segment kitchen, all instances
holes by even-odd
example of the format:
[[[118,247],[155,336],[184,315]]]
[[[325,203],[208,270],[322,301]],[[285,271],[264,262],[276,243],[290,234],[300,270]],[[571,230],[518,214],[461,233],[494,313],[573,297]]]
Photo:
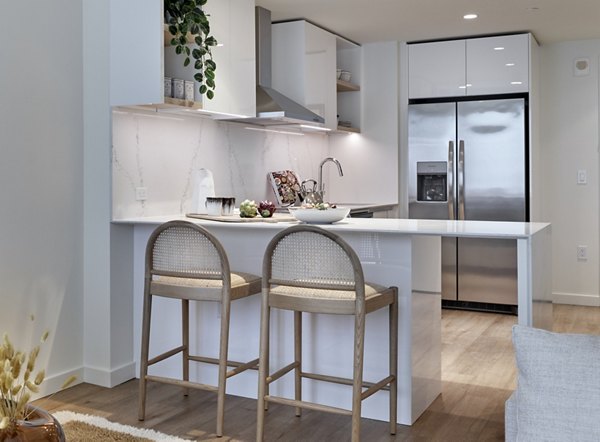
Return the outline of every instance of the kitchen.
[[[122,332],[104,325],[131,315],[130,307],[121,305],[122,300],[109,286],[132,269],[110,258],[110,254],[127,257],[128,236],[120,226],[111,226],[110,151],[104,147],[111,145],[107,70],[95,66],[108,66],[107,24],[98,18],[108,16],[102,5],[86,5],[85,13],[90,14],[84,30],[80,24],[81,6],[67,14],[49,7],[42,15],[66,26],[66,30],[49,28],[44,58],[48,84],[26,100],[22,100],[24,88],[9,88],[10,84],[24,85],[27,78],[35,85],[38,79],[16,69],[5,82],[3,113],[6,157],[3,170],[3,197],[12,217],[3,221],[6,227],[27,237],[24,244],[17,242],[17,235],[3,240],[3,249],[11,250],[4,269],[20,269],[24,276],[14,279],[14,272],[4,274],[7,301],[25,315],[32,309],[56,329],[51,364],[53,374],[70,370],[81,374],[86,366],[86,379],[107,385],[110,381],[109,373],[126,363],[120,350],[130,344],[121,341]],[[598,41],[592,35],[575,40],[543,44],[541,56],[543,114],[539,117],[544,130],[540,135],[544,149],[544,173],[540,178],[545,189],[542,202],[548,215],[543,218],[553,223],[554,250],[565,250],[564,255],[555,254],[553,286],[557,302],[598,306],[597,255],[598,211],[597,207]],[[304,151],[311,157],[301,175],[316,176],[318,163],[327,156],[335,156],[343,163],[345,176],[339,179],[334,170],[327,178],[330,194],[342,196],[347,178],[370,174],[354,191],[358,202],[372,201],[382,189],[405,205],[404,194],[395,188],[395,166],[384,160],[389,153],[382,145],[398,139],[398,132],[384,122],[398,121],[398,109],[391,94],[381,90],[382,101],[363,83],[363,97],[374,97],[362,121],[363,136],[373,126],[371,138],[365,144],[354,142],[350,136],[334,136],[329,151],[306,145]],[[100,49],[94,51],[93,61],[72,56],[83,52],[81,39],[67,39],[66,31],[98,42]],[[26,229],[40,213],[53,214],[43,220],[48,236],[31,237]],[[33,61],[24,60],[23,51],[4,47],[3,58],[17,66],[33,66]],[[588,76],[576,77],[572,74],[573,59],[589,57],[591,68]],[[268,195],[265,173],[275,167],[268,163],[254,183],[257,193]],[[391,72],[406,66],[391,62],[388,67],[370,75],[387,75],[391,90],[397,90]],[[378,57],[375,45],[366,44],[364,60],[387,59],[385,52]],[[581,244],[589,245],[587,261],[576,261],[574,248]],[[15,315],[1,317],[12,336],[18,330]],[[263,139],[287,142],[286,137],[272,138],[258,136],[254,140],[255,153],[261,153]],[[587,168],[588,185],[577,185],[575,171]],[[21,42],[28,47],[39,47],[40,40],[31,34]],[[7,39],[19,33],[16,23],[3,28]],[[198,119],[199,124],[213,128],[226,124]],[[369,163],[388,166],[393,170],[368,168]],[[46,262],[50,256],[60,256],[49,267]],[[40,16],[38,25],[45,29],[48,25]],[[321,135],[311,135],[312,139],[325,143]],[[39,253],[33,260],[29,252],[35,248]],[[79,91],[84,88],[86,100],[83,104]],[[66,10],[74,2],[59,2]],[[14,14],[27,12],[19,4]],[[84,76],[76,66],[87,65]],[[254,163],[247,162],[244,169],[255,169]],[[381,109],[384,119],[374,113],[374,109]],[[190,133],[193,124],[182,122]],[[31,132],[31,126],[48,129]],[[85,338],[85,348],[96,348],[95,352],[83,351]],[[250,135],[233,133],[244,140]],[[45,276],[50,279],[51,294]],[[354,157],[370,161],[353,161]]]

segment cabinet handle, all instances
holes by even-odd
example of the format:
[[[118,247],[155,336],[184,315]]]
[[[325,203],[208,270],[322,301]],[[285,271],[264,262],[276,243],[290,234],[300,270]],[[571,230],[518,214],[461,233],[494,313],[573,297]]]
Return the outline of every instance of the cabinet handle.
[[[448,146],[448,152],[447,175],[447,189],[448,211],[448,220],[455,220],[454,195],[454,141],[449,141]]]
[[[458,220],[465,220],[465,188],[464,181],[465,183],[464,168],[465,164],[464,151],[464,140],[459,140],[458,166],[458,193],[459,191],[458,200]]]

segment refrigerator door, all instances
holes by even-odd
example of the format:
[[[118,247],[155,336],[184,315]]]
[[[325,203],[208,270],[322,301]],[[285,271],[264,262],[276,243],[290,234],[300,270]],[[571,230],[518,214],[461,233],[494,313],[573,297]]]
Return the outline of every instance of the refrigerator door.
[[[522,99],[458,102],[458,171],[457,186],[459,220],[527,221],[526,186],[526,161],[525,107]],[[517,258],[516,241],[497,239],[458,239],[457,259],[459,300],[513,305],[517,305]]]
[[[409,110],[409,217],[415,219],[456,219],[456,103],[433,103],[410,105]],[[457,243],[455,238],[442,238],[442,298],[457,301],[457,276],[456,249]],[[427,191],[434,187],[430,184],[435,180],[435,176],[443,175],[445,169],[446,192],[445,198],[427,197]],[[427,169],[435,171],[428,175]],[[435,190],[433,195],[440,195]]]
[[[464,206],[464,220],[516,221],[527,221],[526,206],[526,191],[525,108],[523,99],[511,99],[507,100],[470,101],[458,103],[458,180],[459,207]]]
[[[453,187],[454,170],[452,166],[453,160],[456,135],[456,103],[429,103],[423,104],[410,105],[408,110],[409,174],[409,217],[415,219],[454,219],[452,203],[455,199],[455,191]]]

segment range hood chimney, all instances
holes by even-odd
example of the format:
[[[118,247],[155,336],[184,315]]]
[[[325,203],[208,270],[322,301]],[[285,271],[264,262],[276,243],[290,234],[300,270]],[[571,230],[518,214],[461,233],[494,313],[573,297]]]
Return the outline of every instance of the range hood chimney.
[[[272,57],[271,52],[272,33],[271,28],[271,11],[261,7],[255,7],[256,56],[256,77],[257,81],[256,92],[256,118],[229,119],[232,121],[263,126],[324,123],[324,119],[320,116],[275,90],[271,86]]]

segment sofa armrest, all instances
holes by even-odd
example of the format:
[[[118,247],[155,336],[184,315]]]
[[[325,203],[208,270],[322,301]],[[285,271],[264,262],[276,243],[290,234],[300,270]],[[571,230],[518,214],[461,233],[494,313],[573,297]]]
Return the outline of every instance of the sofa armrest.
[[[516,442],[517,438],[518,431],[517,418],[517,393],[518,392],[514,391],[509,398],[505,403],[505,442]]]

